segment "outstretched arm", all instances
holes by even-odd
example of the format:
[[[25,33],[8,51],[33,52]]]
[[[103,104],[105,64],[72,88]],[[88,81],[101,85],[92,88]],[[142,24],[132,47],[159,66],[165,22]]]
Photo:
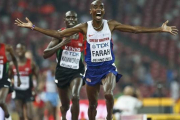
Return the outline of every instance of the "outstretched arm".
[[[19,71],[18,67],[18,63],[16,58],[14,54],[12,46],[6,45],[6,48],[9,53],[10,53],[12,60],[13,63],[16,69],[17,73],[18,81],[17,80],[18,84],[16,85],[20,86],[21,84]]]
[[[86,25],[86,23],[80,24],[72,28],[69,28],[64,30],[60,32],[59,32],[55,30],[43,29],[33,25],[33,24],[26,16],[27,23],[22,22],[22,21],[17,18],[17,20],[15,20],[15,24],[20,27],[22,27],[32,29],[36,31],[40,32],[46,35],[57,38],[57,39],[61,39],[63,37],[67,37],[73,35],[73,34],[81,32],[81,33],[85,34],[84,28]]]
[[[175,28],[177,27],[175,26],[167,26],[168,21],[167,21],[164,23],[163,23],[161,27],[153,28],[148,28],[144,27],[136,26],[125,25],[113,20],[112,20],[107,24],[109,24],[111,31],[116,30],[118,30],[122,32],[126,32],[137,33],[150,33],[163,32],[167,32],[173,35],[177,35],[178,33],[177,31],[179,30]]]

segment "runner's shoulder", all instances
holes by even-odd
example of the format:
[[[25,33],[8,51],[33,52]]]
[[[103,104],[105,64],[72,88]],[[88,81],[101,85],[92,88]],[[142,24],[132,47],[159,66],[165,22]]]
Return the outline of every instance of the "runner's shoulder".
[[[117,22],[119,21],[113,20],[108,20],[108,24],[111,25],[120,24],[122,23]]]

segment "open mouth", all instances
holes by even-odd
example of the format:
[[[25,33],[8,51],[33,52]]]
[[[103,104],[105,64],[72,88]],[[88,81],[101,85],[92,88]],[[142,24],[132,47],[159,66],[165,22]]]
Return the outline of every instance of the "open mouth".
[[[102,12],[98,12],[97,14],[96,12],[96,17],[97,19],[101,19],[102,14],[100,13]]]
[[[74,22],[69,22],[69,25],[74,25]]]

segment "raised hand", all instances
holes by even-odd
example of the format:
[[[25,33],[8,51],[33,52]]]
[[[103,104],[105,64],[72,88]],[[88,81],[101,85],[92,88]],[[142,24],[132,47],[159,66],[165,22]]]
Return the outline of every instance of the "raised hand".
[[[167,26],[167,24],[169,21],[168,20],[164,23],[163,23],[161,27],[164,32],[168,32],[173,35],[177,35],[178,33],[178,29],[176,29],[176,26]]]
[[[32,28],[33,25],[31,21],[26,17],[25,20],[26,18],[27,23],[22,22],[21,20],[17,18],[15,21],[15,24],[20,27],[31,28]]]

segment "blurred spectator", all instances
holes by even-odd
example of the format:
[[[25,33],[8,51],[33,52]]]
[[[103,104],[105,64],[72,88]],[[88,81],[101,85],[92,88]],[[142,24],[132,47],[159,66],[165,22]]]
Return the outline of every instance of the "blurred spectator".
[[[125,94],[121,96],[117,99],[117,100],[114,106],[114,109],[122,111],[120,113],[116,113],[115,116],[117,120],[119,120],[121,114],[122,115],[132,115],[137,114],[138,109],[143,106],[141,99],[142,101],[142,98],[139,90],[135,90],[134,88],[130,86],[126,86],[123,92]]]
[[[57,107],[59,102],[59,98],[55,82],[54,83],[55,79],[55,73],[56,63],[51,63],[50,70],[47,71],[45,75],[46,75],[46,80],[44,81],[45,85],[46,98],[45,99],[46,105],[46,109],[48,113],[47,113],[49,117],[53,117],[56,120]]]
[[[176,102],[179,98],[180,90],[180,86],[178,81],[179,80],[175,79],[171,82],[170,86],[171,96],[172,100],[173,98]]]
[[[154,97],[159,98],[165,97],[164,90],[164,88],[162,88],[166,85],[163,85],[163,83],[159,81],[155,84],[154,88],[155,86],[155,90],[152,96],[150,97]]]

